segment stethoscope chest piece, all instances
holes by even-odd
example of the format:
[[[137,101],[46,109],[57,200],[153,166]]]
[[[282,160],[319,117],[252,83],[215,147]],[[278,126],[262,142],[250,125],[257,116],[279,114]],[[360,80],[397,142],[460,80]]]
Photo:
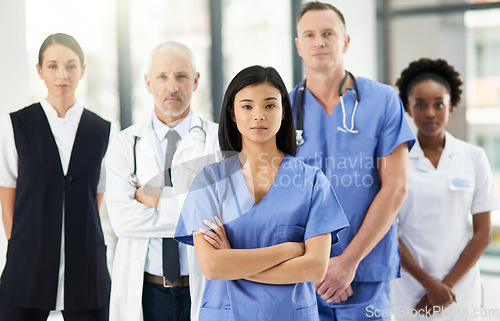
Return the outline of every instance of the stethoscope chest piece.
[[[298,146],[300,146],[304,144],[304,139],[302,135],[303,135],[303,130],[298,130],[300,129],[296,130],[296,142]]]
[[[133,187],[138,188],[139,186],[139,184],[138,179],[136,174],[131,174],[129,177],[129,182]]]

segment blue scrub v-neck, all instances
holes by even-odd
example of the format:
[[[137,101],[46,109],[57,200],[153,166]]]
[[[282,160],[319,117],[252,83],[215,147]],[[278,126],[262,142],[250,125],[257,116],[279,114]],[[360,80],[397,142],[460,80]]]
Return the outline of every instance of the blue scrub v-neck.
[[[287,159],[291,155],[285,154],[277,173],[273,180],[273,182],[261,200],[257,203],[256,203],[254,198],[253,198],[251,193],[249,190],[245,180],[243,174],[240,162],[238,157],[235,157],[236,161],[237,161],[239,166],[238,177],[241,181],[242,182],[238,182],[240,186],[244,186],[246,191],[246,197],[248,197],[252,200],[253,204],[253,206],[251,207],[257,206],[263,202],[263,201],[271,196],[268,197],[268,194],[272,193],[273,188],[276,182],[277,182],[277,178],[281,175],[283,167],[283,165]]]

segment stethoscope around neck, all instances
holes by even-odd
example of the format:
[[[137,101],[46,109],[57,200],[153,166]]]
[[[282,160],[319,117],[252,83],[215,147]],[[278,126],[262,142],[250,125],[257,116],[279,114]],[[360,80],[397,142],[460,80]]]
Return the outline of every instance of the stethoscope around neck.
[[[338,92],[342,109],[343,115],[343,128],[339,126],[337,130],[345,133],[358,134],[359,130],[354,129],[354,119],[355,115],[360,99],[360,94],[355,77],[350,72],[346,70],[345,75],[339,87]],[[348,77],[352,78],[354,87],[355,89],[350,88],[346,89],[351,91],[355,94],[356,98],[354,107],[351,118],[351,126],[349,129],[346,124],[346,114],[343,96],[342,89]],[[299,90],[297,102],[296,131],[296,139],[298,147],[304,143],[303,134],[304,130],[302,113],[303,105],[303,96],[305,91],[306,85],[306,79],[304,79]]]
[[[130,175],[128,180],[129,180],[130,185],[136,188],[140,187],[139,181],[137,175],[137,144],[140,139],[140,137],[138,136],[134,136],[133,151],[134,167],[133,171]],[[204,138],[203,139],[204,143],[206,143],[206,138],[207,134],[205,129],[202,127],[205,127],[205,121],[202,120],[201,126],[199,125],[195,125],[190,127],[189,132],[193,130],[198,130],[202,133]]]

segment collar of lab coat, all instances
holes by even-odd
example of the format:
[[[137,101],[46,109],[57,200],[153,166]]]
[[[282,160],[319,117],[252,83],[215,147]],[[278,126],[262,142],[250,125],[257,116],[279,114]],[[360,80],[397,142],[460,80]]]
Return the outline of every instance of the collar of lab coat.
[[[452,135],[449,132],[445,131],[445,145],[440,158],[437,170],[448,167],[452,157],[460,153],[460,151],[457,147],[457,139]],[[417,168],[420,170],[427,171],[431,168],[435,169],[430,160],[426,158],[419,142],[417,138],[415,144],[409,153],[409,158],[414,160],[417,164]]]
[[[198,115],[192,113],[192,118],[190,126],[188,132],[191,133],[198,133],[194,135],[196,139],[204,141],[205,137],[204,136],[204,132],[199,130],[194,130],[200,128],[206,130],[204,122]],[[150,135],[153,131],[152,122],[153,114],[148,120],[140,124],[139,126],[132,128],[131,134],[140,138]]]
[[[181,141],[174,156],[172,163],[174,166],[182,161],[184,161],[196,158],[198,154],[203,155],[205,149],[206,133],[207,127],[206,123],[202,118],[195,114],[193,114],[188,132]],[[155,135],[152,123],[152,115],[146,121],[137,126],[131,128],[131,135],[139,138],[137,145],[137,152],[138,158],[144,158],[150,160],[155,160],[156,166],[149,169],[157,171],[155,172],[161,171],[161,166],[159,163],[158,150],[155,144]]]

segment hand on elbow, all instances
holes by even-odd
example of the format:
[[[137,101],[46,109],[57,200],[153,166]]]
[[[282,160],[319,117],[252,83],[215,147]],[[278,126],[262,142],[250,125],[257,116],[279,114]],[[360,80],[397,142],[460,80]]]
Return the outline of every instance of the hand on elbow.
[[[135,195],[135,200],[151,208],[156,208],[159,202],[159,194],[154,192],[151,192],[148,190],[145,192],[143,187],[141,187],[136,190]]]

